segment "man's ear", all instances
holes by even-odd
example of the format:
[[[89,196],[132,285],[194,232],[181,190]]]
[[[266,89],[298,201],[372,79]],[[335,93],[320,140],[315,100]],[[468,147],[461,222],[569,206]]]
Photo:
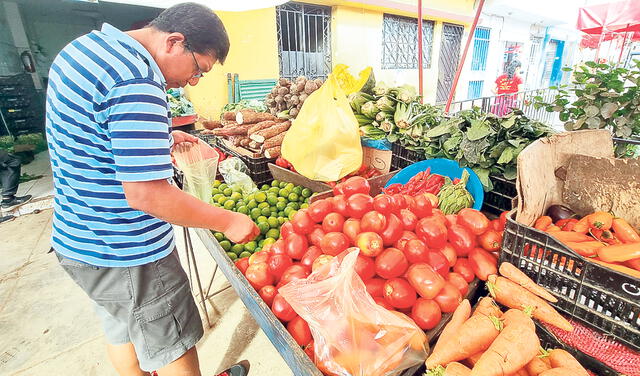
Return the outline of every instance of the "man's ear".
[[[173,54],[182,53],[184,49],[185,38],[183,34],[178,32],[166,34],[164,42],[165,52],[170,55]]]

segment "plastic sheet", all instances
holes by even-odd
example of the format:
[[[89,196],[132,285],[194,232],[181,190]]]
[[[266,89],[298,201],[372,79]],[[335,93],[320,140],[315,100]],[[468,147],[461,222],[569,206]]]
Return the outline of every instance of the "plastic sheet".
[[[184,190],[201,200],[208,203],[211,197],[211,185],[215,178],[217,173],[218,159],[218,154],[206,144],[200,141],[196,144],[186,142],[175,145],[172,153],[178,168],[184,173]]]
[[[221,162],[219,167],[221,175],[222,175],[226,183],[230,186],[239,186],[242,191],[245,195],[249,194],[257,189],[255,184],[250,177],[248,168],[238,157],[231,157],[233,158],[228,158]]]

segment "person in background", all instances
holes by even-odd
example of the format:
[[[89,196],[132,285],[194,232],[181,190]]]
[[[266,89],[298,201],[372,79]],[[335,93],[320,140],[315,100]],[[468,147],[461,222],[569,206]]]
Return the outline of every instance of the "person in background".
[[[105,23],[102,28],[71,41],[56,57],[51,65],[47,95],[46,128],[55,189],[52,246],[62,267],[93,301],[104,328],[109,359],[120,376],[147,375],[154,371],[160,376],[201,376],[196,346],[203,334],[202,322],[185,273],[179,262],[172,224],[188,227],[200,227],[222,232],[234,243],[246,243],[259,235],[259,229],[248,216],[209,205],[182,191],[169,182],[173,175],[170,152],[175,144],[197,142],[198,138],[179,131],[170,132],[170,117],[166,89],[193,85],[218,62],[223,63],[229,51],[229,40],[222,21],[206,6],[193,3],[184,3],[168,8],[144,28],[125,32]],[[247,373],[242,366],[234,366],[220,375],[242,376]]]
[[[523,82],[518,73],[522,65],[518,59],[513,59],[507,66],[504,74],[497,77],[492,92],[498,96],[492,109],[492,112],[499,116],[503,116],[512,111],[517,105],[517,96],[508,94],[514,94],[520,91],[522,86]]]
[[[10,211],[28,202],[32,199],[32,195],[20,196],[16,196],[19,184],[19,181],[21,173],[21,162],[20,158],[4,150],[0,150],[0,183],[2,187],[2,200],[0,206],[4,212]],[[0,215],[0,223],[13,219],[13,215]]]

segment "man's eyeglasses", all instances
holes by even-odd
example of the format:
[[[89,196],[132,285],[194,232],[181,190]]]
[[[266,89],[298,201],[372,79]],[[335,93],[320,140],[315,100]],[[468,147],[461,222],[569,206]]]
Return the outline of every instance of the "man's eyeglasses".
[[[202,69],[200,67],[196,59],[194,52],[190,49],[189,45],[185,43],[184,46],[187,50],[188,49],[191,54],[196,68],[198,73],[194,74],[192,78],[199,78],[203,77],[204,73]]]

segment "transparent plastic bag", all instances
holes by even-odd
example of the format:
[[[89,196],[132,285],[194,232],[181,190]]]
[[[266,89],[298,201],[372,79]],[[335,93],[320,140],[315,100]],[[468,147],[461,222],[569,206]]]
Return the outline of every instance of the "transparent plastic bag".
[[[218,154],[210,147],[205,143],[200,141],[196,144],[186,142],[175,145],[172,153],[178,168],[184,173],[184,190],[192,195],[205,202],[209,203],[211,196],[211,185],[215,178],[217,173],[218,159]]]
[[[427,337],[423,331],[407,316],[389,311],[378,305],[367,292],[364,284],[354,269],[359,250],[353,248],[343,253],[305,279],[294,280],[282,287],[278,291],[299,315],[308,323],[314,340],[315,362],[319,369],[327,375],[352,376],[385,376],[398,375],[403,370],[425,361],[428,351]]]
[[[257,188],[255,184],[250,177],[248,168],[238,157],[231,157],[233,158],[228,158],[221,162],[219,166],[220,172],[228,186],[239,186],[245,196],[246,195],[254,192]]]

